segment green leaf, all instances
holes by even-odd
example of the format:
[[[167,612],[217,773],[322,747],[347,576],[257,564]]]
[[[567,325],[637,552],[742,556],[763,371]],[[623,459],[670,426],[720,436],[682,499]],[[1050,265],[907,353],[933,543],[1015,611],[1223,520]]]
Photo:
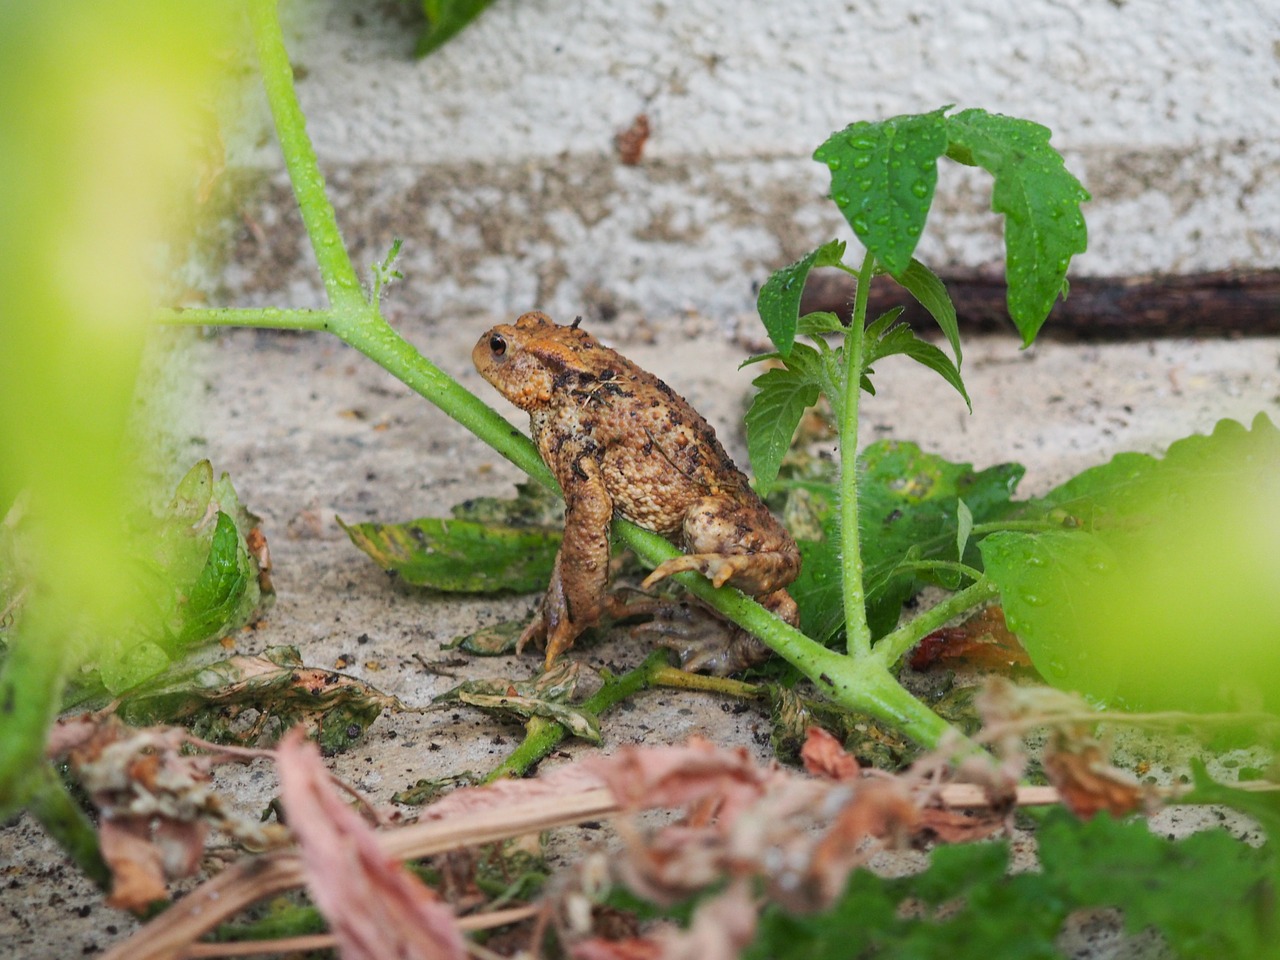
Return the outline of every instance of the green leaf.
[[[962,365],[962,353],[956,312],[945,286],[939,277],[920,261],[913,258],[907,269],[894,276],[894,280],[906,289],[933,317],[951,345],[957,369]]]
[[[948,149],[946,107],[927,114],[898,116],[884,121],[855,123],[833,135],[814,152],[814,159],[827,165],[832,177],[831,196],[867,250],[895,275],[908,269],[932,202],[937,178],[937,159]]]
[[[957,499],[957,555],[962,558],[965,553],[969,538],[972,532],[974,520],[971,511],[963,499]]]
[[[844,332],[846,328],[837,315],[827,311],[817,311],[805,315],[799,318],[796,332],[801,335],[816,337],[829,333]]]
[[[426,56],[445,44],[474,20],[494,0],[422,0],[423,9],[429,25],[419,39],[416,50],[418,57]]]
[[[959,162],[983,167],[996,178],[992,198],[992,211],[1006,215],[1005,234],[1009,312],[1026,345],[1032,343],[1063,287],[1071,258],[1087,248],[1087,231],[1079,206],[1091,198],[1075,176],[1066,170],[1061,155],[1049,145],[1051,130],[1032,122],[970,108],[946,119],[946,136],[949,140],[948,155]]]
[[[868,327],[863,361],[864,375],[864,390],[869,382],[865,376],[872,372],[870,365],[882,358],[899,354],[907,356],[938,373],[959,392],[972,413],[972,406],[958,369],[940,349],[919,338],[910,327],[904,324],[883,329],[902,313],[902,308],[894,308]]]
[[[407,583],[448,592],[490,593],[504,591],[531,592],[547,586],[562,536],[561,531],[436,518],[423,518],[399,524],[360,523],[348,525],[338,520],[354,544],[370,556],[381,568],[395,573]]]
[[[1222,421],[1210,436],[1194,436],[1173,444],[1163,459],[1127,454],[1072,479],[1031,506],[1052,516],[1068,509],[1082,519],[1081,529],[1028,533],[1003,532],[980,544],[987,571],[999,588],[1009,625],[1021,638],[1036,666],[1051,684],[1131,708],[1218,711],[1259,708],[1280,712],[1280,580],[1276,531],[1280,529],[1280,431],[1261,415],[1250,430],[1232,421]]]
[[[183,611],[183,625],[180,632],[180,641],[184,644],[221,635],[236,618],[237,610],[251,580],[252,570],[234,522],[226,513],[218,510],[216,525],[205,567],[189,592]]]
[[[907,560],[960,560],[975,565],[980,562],[976,548],[967,543],[965,554],[958,554],[960,501],[962,497],[974,522],[986,522],[1004,517],[1011,509],[1010,499],[1025,469],[1017,464],[1004,464],[977,471],[968,463],[951,463],[908,442],[880,441],[867,446],[859,457],[860,528],[868,618],[874,636],[883,635],[897,623],[903,603],[926,583],[937,581],[899,567]],[[799,540],[803,561],[800,576],[789,588],[799,607],[804,632],[823,643],[831,639],[844,623],[840,585],[838,531],[834,509],[838,496],[835,480],[791,479],[794,488],[788,498],[803,496],[806,514],[817,520],[826,536],[820,540],[812,538],[813,519],[805,523],[807,535]],[[783,514],[790,512],[790,498]]]
[[[840,264],[846,246],[843,241],[833,240],[818,248],[796,262],[773,273],[761,288],[757,300],[757,310],[770,338],[783,358],[790,356],[796,334],[801,300],[808,275],[816,267],[834,266]]]
[[[789,449],[797,427],[806,409],[817,402],[820,391],[814,367],[819,361],[817,350],[798,343],[793,350],[791,361],[786,368],[769,370],[753,381],[757,392],[745,416],[748,451],[757,489],[762,496],[768,493],[776,479],[781,461]]]
[[[750,960],[845,960],[850,957],[875,958],[980,957],[986,960],[1056,960],[1062,956],[1056,945],[1066,919],[1077,910],[1119,908],[1130,934],[1154,927],[1175,957],[1275,957],[1274,846],[1258,852],[1218,829],[1173,842],[1151,832],[1143,821],[1123,822],[1100,816],[1082,824],[1057,809],[1046,816],[1037,837],[1041,870],[1010,874],[1008,841],[935,847],[926,871],[902,878],[881,878],[864,869],[852,873],[842,897],[826,912],[796,916],[770,906],[763,912],[753,944],[743,954]]]

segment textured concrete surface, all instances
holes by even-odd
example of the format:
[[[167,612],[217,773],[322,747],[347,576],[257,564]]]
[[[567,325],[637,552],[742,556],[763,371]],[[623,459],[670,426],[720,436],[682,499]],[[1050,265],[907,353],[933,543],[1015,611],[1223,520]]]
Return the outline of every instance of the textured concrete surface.
[[[1075,266],[1081,274],[1114,275],[1273,266],[1280,261],[1280,144],[1273,121],[1280,108],[1280,5],[1253,0],[1064,4],[1048,1],[969,0],[942,5],[922,0],[820,0],[795,7],[713,0],[616,4],[608,0],[500,0],[454,42],[423,62],[410,55],[420,23],[404,7],[319,0],[293,5],[290,25],[302,103],[345,230],[364,265],[381,256],[395,235],[406,238],[404,266],[431,284],[423,305],[430,316],[539,308],[598,317],[633,307],[658,315],[689,308],[719,316],[747,309],[767,272],[850,230],[825,196],[827,171],[808,158],[818,143],[848,123],[957,103],[1043,122],[1095,199],[1087,208],[1091,245]],[[986,267],[1000,259],[1000,223],[989,212],[989,177],[944,161],[937,200],[919,254],[936,269]],[[272,173],[244,209],[269,242],[240,245],[230,281],[238,287],[242,271],[270,279],[269,292],[302,305],[319,297],[296,217],[285,213],[287,184]],[[252,124],[232,168],[279,171],[273,140]],[[638,166],[622,166],[612,141],[642,113],[653,128]]]

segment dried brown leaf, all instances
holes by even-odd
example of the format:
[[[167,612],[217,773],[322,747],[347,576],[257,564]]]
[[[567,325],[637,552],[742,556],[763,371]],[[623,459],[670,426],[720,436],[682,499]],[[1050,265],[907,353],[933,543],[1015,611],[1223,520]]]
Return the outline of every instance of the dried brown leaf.
[[[736,960],[753,939],[757,923],[757,915],[748,880],[739,880],[734,882],[722,893],[698,906],[687,931],[665,930],[658,936],[662,947],[661,960]]]
[[[1104,811],[1117,818],[1143,809],[1150,798],[1145,790],[1133,777],[1109,763],[1100,745],[1096,741],[1075,742],[1060,730],[1046,747],[1042,762],[1047,776],[1059,793],[1062,802],[1077,818],[1088,819]]]
[[[620,940],[612,940],[596,937],[576,943],[570,950],[570,956],[575,960],[659,960],[663,956],[661,944],[651,938],[637,937]]]
[[[836,738],[822,727],[812,726],[807,729],[806,741],[801,750],[800,756],[806,771],[813,775],[836,781],[845,781],[857,778],[861,772],[857,759],[847,752]]]
[[[335,794],[317,748],[304,740],[301,731],[295,729],[282,742],[277,750],[282,799],[300,848],[307,875],[307,886],[337,940],[344,960],[462,960],[467,956],[464,941],[452,913],[428,887],[380,850],[376,834]]]
[[[601,778],[622,806],[637,810],[658,807],[689,807],[691,821],[700,822],[714,815],[729,823],[764,792],[766,786],[777,774],[776,767],[759,767],[744,748],[727,749],[719,747],[700,737],[692,737],[685,746],[651,747],[628,746],[621,749],[612,757],[592,758],[586,762],[587,768]]]

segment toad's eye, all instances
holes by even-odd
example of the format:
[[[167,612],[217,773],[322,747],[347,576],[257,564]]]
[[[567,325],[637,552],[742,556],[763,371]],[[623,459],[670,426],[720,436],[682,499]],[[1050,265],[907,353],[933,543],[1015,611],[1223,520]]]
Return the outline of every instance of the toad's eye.
[[[500,335],[495,334],[490,337],[489,344],[490,349],[493,355],[500,357],[504,355],[507,349],[507,341]]]

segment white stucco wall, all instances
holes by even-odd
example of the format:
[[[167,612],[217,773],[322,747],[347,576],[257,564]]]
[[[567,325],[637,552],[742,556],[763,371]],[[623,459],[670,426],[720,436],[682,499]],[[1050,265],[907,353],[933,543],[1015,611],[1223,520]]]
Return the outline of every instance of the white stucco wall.
[[[1079,273],[1185,272],[1280,265],[1280,3],[1275,0],[958,0],[816,0],[798,5],[722,0],[675,2],[592,0],[500,0],[453,42],[425,61],[412,58],[416,24],[395,7],[317,0],[292,5],[287,20],[302,102],[349,241],[367,264],[398,234],[406,239],[403,267],[414,285],[416,309],[440,317],[472,308],[508,312],[539,306],[563,315],[617,310],[731,312],[751,308],[754,283],[826,238],[852,235],[825,194],[826,172],[809,154],[829,133],[853,121],[932,109],[949,102],[1027,117],[1052,127],[1055,143],[1095,197],[1087,209],[1091,251],[1076,261]],[[988,179],[944,161],[938,197],[919,253],[936,268],[983,266],[999,254],[999,223],[986,212]],[[239,256],[228,285],[286,289],[292,302],[320,297],[307,265],[281,270],[278,242],[273,260]],[[639,167],[620,165],[612,138],[643,111],[653,128]],[[296,238],[282,176],[275,176],[255,215]],[[264,143],[238,161],[247,166],[278,167],[273,143]]]

